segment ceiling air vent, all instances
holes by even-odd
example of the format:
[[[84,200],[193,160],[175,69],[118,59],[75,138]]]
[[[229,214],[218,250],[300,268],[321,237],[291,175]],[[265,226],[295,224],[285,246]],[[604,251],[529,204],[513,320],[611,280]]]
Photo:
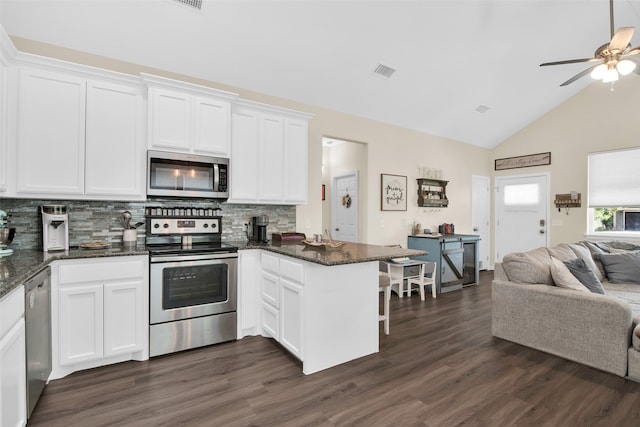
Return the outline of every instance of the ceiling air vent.
[[[196,9],[201,10],[202,4],[202,0],[173,0],[177,2]]]
[[[388,66],[381,64],[380,64],[375,68],[374,73],[375,74],[384,78],[390,78],[391,76],[396,70]]]
[[[489,109],[490,108],[484,105],[479,105],[475,108],[475,112],[482,114],[486,113]]]

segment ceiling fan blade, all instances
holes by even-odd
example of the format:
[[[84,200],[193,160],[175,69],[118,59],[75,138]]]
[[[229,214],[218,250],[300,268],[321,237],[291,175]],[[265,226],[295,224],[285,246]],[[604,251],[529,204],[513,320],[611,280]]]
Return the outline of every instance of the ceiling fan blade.
[[[562,83],[560,86],[566,86],[572,83],[582,77],[588,74],[596,67],[601,64],[595,64],[572,77],[568,80]]]
[[[640,53],[640,47],[635,47],[626,52],[622,55],[619,57],[623,58],[627,58],[629,56],[635,55]]]
[[[577,63],[588,62],[599,61],[602,59],[598,58],[583,58],[581,59],[565,60],[561,61],[549,62],[540,64],[540,66],[561,65],[566,64]]]
[[[633,35],[634,31],[634,27],[620,27],[614,35],[611,40],[609,44],[609,51],[612,51],[616,50],[621,52],[625,50],[629,44]]]

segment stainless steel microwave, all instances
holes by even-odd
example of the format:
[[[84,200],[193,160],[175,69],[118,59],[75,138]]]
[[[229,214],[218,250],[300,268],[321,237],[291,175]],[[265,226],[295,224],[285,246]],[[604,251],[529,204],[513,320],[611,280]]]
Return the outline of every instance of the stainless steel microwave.
[[[226,158],[149,150],[147,157],[147,195],[160,196],[202,198],[228,198],[229,159]]]

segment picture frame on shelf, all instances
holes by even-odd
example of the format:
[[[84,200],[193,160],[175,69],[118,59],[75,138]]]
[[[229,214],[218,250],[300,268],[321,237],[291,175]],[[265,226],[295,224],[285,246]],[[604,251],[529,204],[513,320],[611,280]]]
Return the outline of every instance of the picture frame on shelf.
[[[407,176],[403,176],[390,174],[381,174],[381,211],[407,211]]]

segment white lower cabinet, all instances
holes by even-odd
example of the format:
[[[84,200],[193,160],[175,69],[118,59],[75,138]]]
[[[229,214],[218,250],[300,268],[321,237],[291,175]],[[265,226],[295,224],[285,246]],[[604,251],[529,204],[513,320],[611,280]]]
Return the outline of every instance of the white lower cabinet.
[[[303,319],[302,315],[303,307],[303,287],[299,284],[295,283],[283,278],[280,283],[281,287],[281,303],[280,314],[281,320],[280,339],[280,343],[298,358],[302,360],[302,345]]]
[[[26,376],[25,343],[24,298],[24,289],[22,285],[0,300],[0,427],[17,427],[26,425]]]
[[[261,263],[262,270],[261,283],[261,323],[263,335],[272,337],[299,359],[303,361],[303,298],[304,268],[302,262],[298,262],[289,257],[283,257],[270,253],[262,252]]]
[[[61,378],[75,371],[130,360],[148,360],[148,256],[136,256],[110,257],[75,260],[55,261],[52,266],[52,370],[51,379]]]

